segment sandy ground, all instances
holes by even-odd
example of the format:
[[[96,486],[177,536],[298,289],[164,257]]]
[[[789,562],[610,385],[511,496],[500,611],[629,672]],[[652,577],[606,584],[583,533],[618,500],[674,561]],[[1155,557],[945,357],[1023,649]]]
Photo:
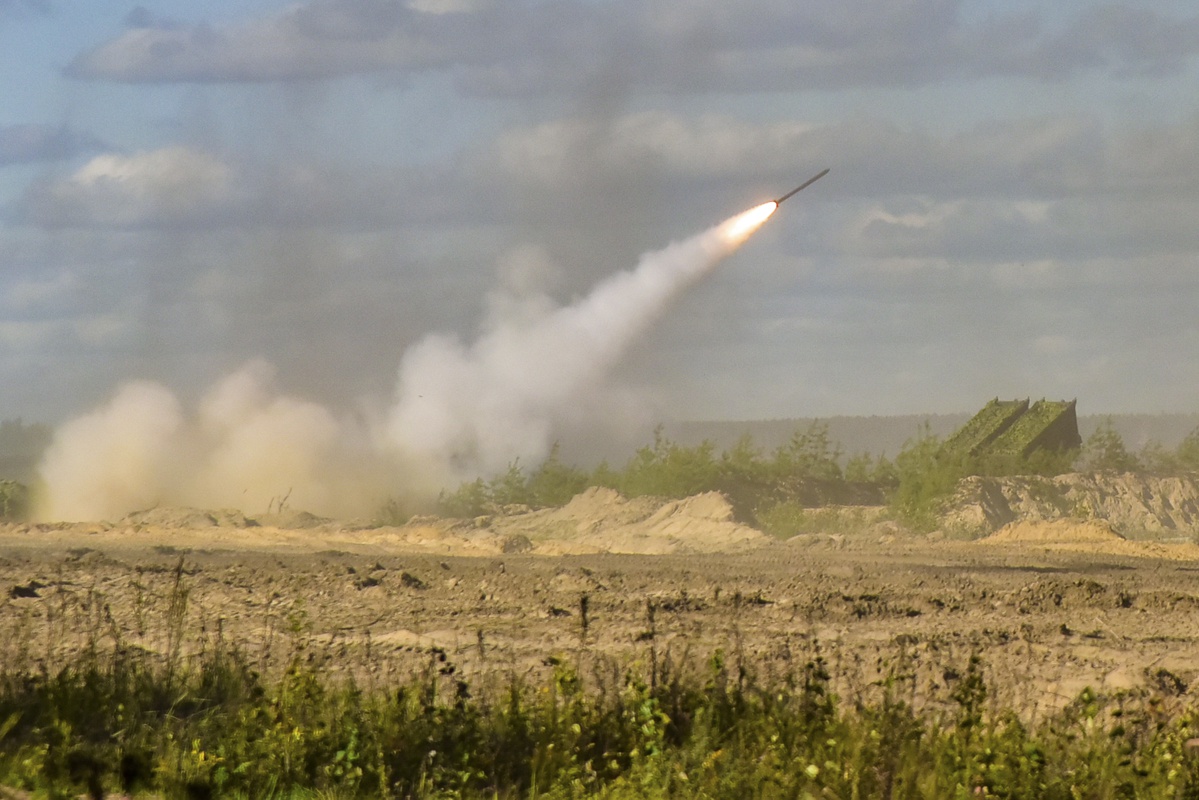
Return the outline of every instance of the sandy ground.
[[[649,505],[592,495],[563,510],[468,521],[419,520],[405,527],[368,529],[294,516],[285,522],[309,527],[248,526],[236,515],[167,511],[123,523],[0,527],[0,658],[12,669],[56,668],[88,648],[132,647],[162,655],[233,643],[269,672],[299,656],[371,683],[396,680],[433,665],[449,680],[502,681],[514,674],[538,680],[555,660],[570,660],[598,679],[630,664],[700,670],[716,648],[760,676],[796,671],[817,654],[829,661],[843,695],[874,691],[888,670],[904,676],[903,690],[915,704],[944,704],[973,652],[982,656],[994,701],[1033,717],[1059,707],[1088,686],[1107,694],[1148,690],[1182,698],[1199,677],[1199,547],[1126,541],[1095,524],[1014,525],[983,541],[963,542],[907,534],[882,524],[839,535],[807,534],[779,543],[732,521],[717,497]]]

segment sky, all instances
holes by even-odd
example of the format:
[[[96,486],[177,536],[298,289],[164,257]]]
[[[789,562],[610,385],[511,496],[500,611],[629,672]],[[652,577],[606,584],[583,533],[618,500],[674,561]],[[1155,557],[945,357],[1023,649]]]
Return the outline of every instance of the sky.
[[[286,391],[338,409],[388,400],[404,353],[431,333],[477,336],[499,290],[568,303],[650,252],[781,194],[827,166],[831,174],[789,202],[755,237],[636,343],[610,380],[664,419],[742,419],[964,412],[994,397],[1078,398],[1080,413],[1199,411],[1199,377],[1199,15],[1191,1],[1003,0],[346,0],[163,2],[0,0],[0,418],[57,423],[104,403],[124,380],[153,379],[188,400],[254,358],[270,363]]]

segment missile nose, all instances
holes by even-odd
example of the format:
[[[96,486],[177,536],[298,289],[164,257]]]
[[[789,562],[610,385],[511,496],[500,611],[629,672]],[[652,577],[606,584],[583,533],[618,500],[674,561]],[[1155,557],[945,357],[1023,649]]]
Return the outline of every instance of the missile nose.
[[[780,205],[785,201],[800,191],[807,187],[827,174],[831,168],[826,168],[819,173],[809,179],[796,188],[777,199],[775,203]]]

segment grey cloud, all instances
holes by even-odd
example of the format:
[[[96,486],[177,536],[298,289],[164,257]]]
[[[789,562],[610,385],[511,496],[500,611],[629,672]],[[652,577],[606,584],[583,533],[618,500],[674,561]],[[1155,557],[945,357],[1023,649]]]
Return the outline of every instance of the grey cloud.
[[[102,149],[104,143],[89,134],[75,130],[67,126],[54,126],[38,124],[23,124],[19,125],[0,126],[0,166],[15,164],[63,160]]]
[[[303,4],[274,15],[231,26],[182,25],[144,13],[135,13],[126,19],[133,27],[107,43],[77,57],[65,70],[70,76],[132,82],[228,82],[325,79],[366,72],[427,69],[445,65],[449,56],[446,40],[457,38],[440,30],[444,25],[436,17],[422,25],[423,17],[395,3],[333,1]],[[394,15],[379,14],[386,7],[395,7]]]
[[[979,201],[916,204],[916,209],[893,202],[865,213],[865,219],[845,227],[839,243],[846,251],[875,258],[946,259],[960,265],[987,264],[997,261],[1070,260],[1104,256],[1129,258],[1138,256],[1192,253],[1199,249],[1199,234],[1192,223],[1199,210],[1199,201],[1108,199],[1079,199],[1053,202]]]
[[[413,74],[431,70],[451,70],[465,91],[482,94],[536,94],[583,89],[599,76],[642,89],[672,92],[806,90],[856,86],[921,85],[938,79],[996,74],[1059,78],[1087,69],[1123,74],[1180,69],[1198,48],[1199,17],[1178,18],[1117,5],[1086,11],[1062,31],[1049,30],[1036,16],[996,16],[969,25],[960,18],[961,0],[928,0],[921,2],[863,0],[793,3],[770,0],[733,4],[701,0],[623,0],[613,3],[485,1],[448,4],[445,13],[415,10],[435,5],[378,0],[312,0],[283,12],[221,27],[164,25],[146,13],[130,17],[137,26],[74,59],[67,73],[82,78],[132,82],[320,80],[358,73]]]
[[[222,214],[236,211],[238,190],[234,170],[212,154],[177,146],[127,155],[110,153],[96,156],[66,178],[39,181],[30,186],[25,195],[25,212],[31,221],[49,227],[92,224],[114,227],[141,227],[147,225],[170,225],[189,222],[209,224]]]
[[[485,220],[493,206],[486,186],[467,186],[466,176],[449,173],[440,167],[354,170],[328,165],[286,162],[267,164],[239,160],[188,147],[173,146],[134,154],[100,154],[69,175],[43,178],[29,185],[18,208],[24,221],[45,228],[93,227],[98,228],[199,230],[209,228],[254,228],[262,226],[361,229],[389,228],[420,223],[452,224]]]
[[[467,328],[504,247],[533,241],[566,266],[558,297],[585,291],[597,278],[635,262],[638,254],[781,190],[827,164],[835,171],[753,246],[764,258],[737,281],[749,320],[763,313],[751,304],[799,280],[811,291],[859,293],[861,285],[886,285],[892,295],[935,293],[949,303],[966,290],[960,282],[983,280],[983,288],[1040,286],[1059,299],[1063,289],[1119,279],[1080,265],[1100,258],[1140,260],[1136,278],[1193,285],[1183,272],[1161,268],[1199,250],[1193,219],[1199,214],[1199,122],[1114,134],[1089,117],[1060,116],[989,123],[946,137],[863,118],[835,125],[755,124],[718,116],[696,118],[650,113],[599,121],[570,119],[513,131],[434,167],[367,169],[297,161],[264,164],[182,148],[100,159],[98,164],[35,185],[25,197],[24,217],[56,238],[112,241],[115,248],[155,241],[157,249],[132,258],[178,277],[136,275],[95,278],[138,296],[159,292],[128,312],[150,342],[184,323],[192,343],[224,367],[265,352],[312,393],[329,392],[322,380],[335,375],[339,385],[385,391],[399,351],[417,330]],[[292,332],[318,331],[328,353],[311,362]],[[143,356],[167,370],[179,342]],[[423,230],[438,243],[423,253],[413,250],[414,232]],[[650,339],[645,346],[657,353],[686,345]],[[358,239],[375,241],[363,258],[350,243]],[[797,268],[789,258],[817,259],[820,268]],[[125,183],[105,188],[102,177],[119,174]],[[426,298],[429,309],[413,309],[413,298]],[[486,227],[494,232],[465,246]]]
[[[1061,116],[988,123],[950,137],[865,118],[823,126],[796,122],[756,124],[714,115],[693,118],[648,111],[604,120],[570,118],[508,131],[493,142],[477,144],[442,164],[368,169],[294,160],[263,164],[180,147],[127,155],[101,154],[70,175],[44,178],[28,188],[20,207],[25,220],[44,227],[177,228],[271,226],[375,229],[418,224],[445,226],[503,223],[527,227],[533,235],[578,237],[582,228],[619,233],[619,239],[659,236],[663,226],[683,232],[695,221],[777,193],[821,167],[832,166],[835,178],[822,183],[810,203],[891,203],[894,198],[920,198],[920,204],[957,203],[959,230],[966,208],[1021,229],[1021,213],[1009,213],[1011,202],[1060,202],[1065,209],[1078,196],[1094,202],[1130,204],[1118,215],[1131,223],[1143,207],[1146,237],[1178,219],[1167,201],[1199,193],[1199,120],[1116,135],[1086,116]],[[898,246],[900,227],[879,221],[862,241]]]
[[[1066,32],[1039,47],[1033,55],[1033,60],[1047,77],[1065,71],[1099,68],[1107,68],[1118,76],[1173,73],[1184,67],[1187,59],[1199,50],[1199,16],[1176,19],[1161,16],[1149,10],[1113,4],[1090,9],[1084,12]]]
[[[698,190],[715,186],[726,197],[738,186],[786,189],[778,182],[802,178],[814,168],[832,166],[836,178],[821,185],[819,198],[834,199],[922,195],[946,199],[998,197],[1048,199],[1082,196],[1161,197],[1199,192],[1199,121],[1126,133],[1109,132],[1096,118],[1068,115],[989,122],[947,137],[864,117],[822,126],[793,122],[753,125],[725,117],[684,118],[652,111],[603,121],[562,120],[507,132],[480,160],[482,170],[493,170],[496,182],[520,182],[549,195],[582,184],[581,193],[596,185],[635,185],[640,181]]]

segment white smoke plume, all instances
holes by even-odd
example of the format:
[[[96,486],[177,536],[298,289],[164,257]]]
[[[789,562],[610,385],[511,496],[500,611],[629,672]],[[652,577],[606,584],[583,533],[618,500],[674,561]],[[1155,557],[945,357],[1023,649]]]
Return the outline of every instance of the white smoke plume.
[[[774,211],[775,203],[768,203],[737,216],[697,236],[643,256],[637,268],[610,276],[581,301],[532,318],[501,321],[468,346],[451,336],[430,336],[409,350],[401,362],[396,404],[387,423],[388,441],[452,478],[496,472],[518,457],[525,463],[537,462],[547,454],[555,428],[596,390],[630,344],[669,307],[671,301],[737,248]]]
[[[390,493],[425,494],[458,480],[499,471],[516,459],[535,464],[547,454],[556,430],[590,406],[608,374],[634,340],[665,312],[674,298],[701,279],[749,237],[776,209],[768,202],[732,218],[692,238],[643,256],[636,269],[612,275],[576,304],[555,308],[544,296],[515,310],[496,307],[483,334],[469,346],[453,336],[432,334],[411,348],[401,361],[394,405],[374,424],[342,420],[320,405],[278,393],[270,365],[255,361],[223,379],[190,412],[165,386],[143,381],[122,385],[107,405],[60,426],[40,466],[39,518],[61,520],[112,519],[155,504],[230,507],[257,514],[286,498],[290,507],[334,515],[367,513]]]

